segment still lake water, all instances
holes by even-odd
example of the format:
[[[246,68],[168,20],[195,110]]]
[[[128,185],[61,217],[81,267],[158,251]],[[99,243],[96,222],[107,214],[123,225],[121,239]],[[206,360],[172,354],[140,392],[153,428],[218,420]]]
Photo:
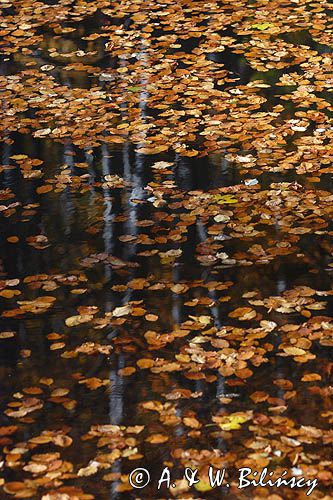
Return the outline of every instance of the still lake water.
[[[103,314],[134,300],[143,300],[147,310],[160,316],[153,329],[166,332],[185,321],[191,312],[184,302],[204,297],[217,298],[216,293],[198,286],[179,296],[168,289],[159,292],[128,289],[120,293],[113,289],[135,279],[153,276],[155,282],[232,281],[230,302],[219,302],[211,310],[215,326],[220,330],[229,311],[244,304],[242,297],[245,292],[258,291],[262,297],[277,296],[299,285],[308,286],[316,290],[330,290],[332,286],[332,243],[328,235],[307,234],[299,243],[302,260],[296,255],[278,256],[269,263],[242,267],[204,266],[195,261],[195,247],[206,238],[205,229],[199,224],[191,225],[187,240],[182,246],[182,258],[172,265],[165,265],[155,254],[145,259],[138,255],[144,247],[118,240],[123,235],[154,234],[154,227],[137,224],[152,219],[153,206],[146,202],[150,195],[145,188],[148,183],[161,180],[151,166],[160,160],[174,163],[170,173],[163,177],[182,191],[211,191],[221,187],[241,184],[251,176],[242,174],[239,168],[222,153],[191,159],[172,154],[146,156],[135,152],[135,146],[129,143],[113,148],[107,145],[87,151],[78,149],[70,142],[60,144],[48,139],[37,139],[28,134],[11,134],[12,144],[2,144],[1,153],[2,165],[9,166],[0,173],[1,189],[15,193],[10,203],[20,202],[26,213],[1,218],[1,279],[22,279],[28,276],[47,275],[59,284],[44,293],[56,297],[55,305],[46,313],[21,317],[0,316],[1,332],[14,331],[16,336],[1,340],[0,367],[1,426],[13,425],[13,420],[5,412],[10,401],[30,387],[42,387],[43,408],[18,421],[14,442],[17,447],[45,430],[69,429],[73,444],[62,451],[62,459],[73,463],[75,472],[96,456],[95,442],[80,439],[95,424],[146,425],[152,434],[166,431],[154,412],[144,411],[142,401],[165,401],[164,394],[180,388],[200,393],[199,398],[178,400],[177,417],[196,414],[201,422],[210,423],[210,415],[220,411],[221,397],[231,395],[232,401],[228,406],[229,413],[249,409],[249,392],[268,391],[271,397],[284,398],[281,390],[271,382],[276,379],[285,379],[292,382],[298,396],[290,400],[283,415],[303,425],[316,426],[319,412],[333,410],[331,398],[310,394],[300,382],[304,368],[287,357],[275,357],[259,367],[246,385],[230,387],[219,373],[214,381],[188,379],[180,372],[151,373],[147,370],[137,371],[130,376],[121,376],[118,371],[145,356],[147,347],[143,339],[144,330],[140,322],[131,322],[130,326],[93,330],[89,324],[70,329],[64,327],[64,320],[77,313],[77,306],[97,306]],[[234,440],[211,436],[209,425],[202,431],[199,440],[188,435],[188,428],[181,424],[168,429],[170,441],[158,446],[145,442],[139,443],[143,459],[133,461],[133,468],[146,465],[157,478],[165,461],[170,462],[170,451],[179,448],[219,449],[227,453],[248,437],[247,431],[239,431]],[[19,154],[43,160],[44,178],[53,178],[66,164],[70,177],[89,173],[89,181],[81,190],[70,187],[39,195],[40,179],[25,181],[11,156]],[[275,95],[280,88],[273,86],[280,74],[276,69],[264,74],[253,71],[245,59],[229,52],[210,55],[241,78],[241,83],[261,79],[273,85],[263,91],[268,99],[267,106],[274,104]],[[160,498],[151,487],[139,494],[130,491],[120,492],[115,482],[101,481],[99,474],[76,479],[74,483],[101,500],[121,498]],[[85,342],[111,343],[114,348],[110,355],[79,356],[72,359],[61,357],[58,349],[49,349],[54,340],[65,343],[68,351]],[[63,71],[61,62],[51,61],[56,66],[52,73],[61,83],[73,88],[85,88],[104,83],[82,71]],[[330,386],[332,367],[332,348],[317,346],[317,357],[306,366],[307,370],[321,375],[323,385]],[[70,50],[87,48],[77,33],[65,39],[45,36],[45,52],[29,56],[39,65],[48,64],[46,48],[64,46]],[[40,385],[41,377],[53,378],[55,387],[69,389],[69,398],[76,401],[76,406],[68,408],[49,400],[48,389]],[[263,190],[273,182],[297,182],[306,186],[312,185],[306,178],[290,170],[285,174],[264,172],[258,179]],[[101,252],[129,262],[137,262],[140,266],[125,268],[120,272],[107,262],[97,263],[87,268],[85,258]],[[70,286],[61,282],[63,276],[77,275],[84,271],[88,279],[88,293],[72,294]],[[74,378],[78,374],[110,381],[110,386],[89,391]],[[128,185],[120,189],[104,188],[97,184],[109,174],[122,176]],[[0,65],[1,74],[13,74],[23,68],[26,60],[14,57]],[[6,481],[21,481],[27,477],[20,467],[8,466],[2,475]],[[299,321],[297,314],[286,317],[273,310],[269,318],[280,325]],[[119,459],[108,472],[127,474],[131,469],[131,461]],[[89,63],[107,67],[114,63],[95,42],[100,57]],[[39,289],[23,286],[21,300],[34,300],[39,294]],[[331,176],[324,174],[314,187],[332,192]],[[93,23],[82,24],[81,36],[95,30],[100,18]],[[279,241],[279,231],[270,230],[266,236],[272,246]],[[159,348],[158,354],[172,360],[172,345]],[[30,236],[45,235],[40,248],[32,247]],[[225,248],[233,251],[235,242],[226,240]],[[331,302],[327,296],[327,309],[317,314],[329,314]],[[223,490],[225,498],[237,498],[234,494]],[[3,311],[8,310],[10,301],[3,299]],[[211,492],[206,497],[219,498],[222,494]],[[14,244],[7,241],[13,235],[20,239]],[[83,162],[88,166],[85,171],[76,165]],[[285,113],[292,117],[294,112],[291,106]],[[58,338],[47,338],[51,333],[58,333]],[[303,32],[303,44],[310,38]],[[311,452],[322,454],[314,445]],[[201,498],[194,489],[192,498]],[[54,451],[50,444],[43,451]],[[41,498],[41,490],[32,498]],[[76,288],[86,288],[84,281]],[[3,446],[13,446],[4,439]],[[243,494],[253,499],[253,492]]]

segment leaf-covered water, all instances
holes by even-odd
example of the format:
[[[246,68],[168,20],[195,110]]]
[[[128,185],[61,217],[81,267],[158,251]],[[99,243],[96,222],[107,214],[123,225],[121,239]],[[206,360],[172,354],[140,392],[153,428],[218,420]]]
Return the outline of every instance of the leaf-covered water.
[[[332,315],[332,139],[331,68],[332,23],[325,2],[170,2],[33,2],[6,0],[3,4],[0,80],[2,94],[0,190],[1,260],[0,296],[1,300],[1,497],[55,500],[138,498],[306,498],[306,489],[237,488],[237,468],[274,471],[319,480],[311,498],[329,498],[332,490]],[[127,474],[140,466],[151,470],[152,482],[143,490],[132,490]],[[227,469],[228,487],[212,489],[207,482],[208,465]],[[182,478],[185,467],[198,468],[202,482],[191,488]],[[169,466],[175,487],[156,489],[163,467]]]

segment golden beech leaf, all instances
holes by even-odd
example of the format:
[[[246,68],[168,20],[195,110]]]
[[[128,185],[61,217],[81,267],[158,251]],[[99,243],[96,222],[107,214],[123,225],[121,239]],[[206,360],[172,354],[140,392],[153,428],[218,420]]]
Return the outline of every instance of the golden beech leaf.
[[[84,314],[82,315],[78,315],[66,318],[65,322],[66,326],[71,327],[77,326],[81,324],[86,323],[92,320],[93,319],[93,315],[88,314]]]

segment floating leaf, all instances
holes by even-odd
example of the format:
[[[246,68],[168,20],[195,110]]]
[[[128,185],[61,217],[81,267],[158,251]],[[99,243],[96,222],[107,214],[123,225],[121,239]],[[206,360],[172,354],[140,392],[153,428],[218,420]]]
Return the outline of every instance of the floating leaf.
[[[65,319],[66,326],[71,327],[77,326],[81,324],[89,322],[93,319],[93,315],[89,314],[85,314],[81,315],[78,315],[69,317]]]
[[[269,22],[265,22],[263,23],[258,23],[251,25],[252,28],[257,29],[261,31],[262,31],[274,26],[275,25]]]

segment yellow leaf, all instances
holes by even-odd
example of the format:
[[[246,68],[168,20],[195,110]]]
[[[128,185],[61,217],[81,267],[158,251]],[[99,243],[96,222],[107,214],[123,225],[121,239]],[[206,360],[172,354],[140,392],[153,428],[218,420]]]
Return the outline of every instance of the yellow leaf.
[[[202,492],[207,492],[212,490],[213,488],[209,483],[202,480],[199,481],[199,482],[194,485],[194,487],[197,491]]]
[[[275,25],[269,22],[265,22],[263,23],[257,23],[252,25],[251,27],[258,30],[262,31],[274,26]]]
[[[216,195],[213,197],[215,201],[219,204],[233,204],[238,202],[237,198],[236,198],[232,195],[229,194],[225,195]]]
[[[240,429],[242,424],[248,421],[252,417],[248,414],[240,413],[238,413],[237,412],[230,415],[222,417],[222,419],[219,423],[220,428],[225,431],[236,430]]]

